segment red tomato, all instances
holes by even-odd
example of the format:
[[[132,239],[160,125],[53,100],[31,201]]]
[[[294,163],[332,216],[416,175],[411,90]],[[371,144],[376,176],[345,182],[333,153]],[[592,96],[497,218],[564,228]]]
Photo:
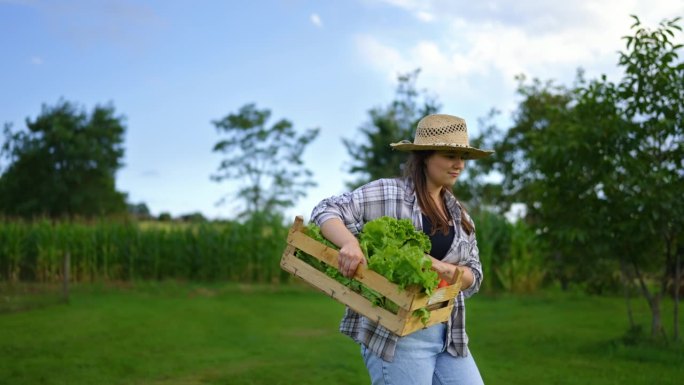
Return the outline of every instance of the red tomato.
[[[443,280],[445,279],[440,279],[440,281],[438,285],[438,289],[439,288],[447,287],[448,285],[447,281]]]

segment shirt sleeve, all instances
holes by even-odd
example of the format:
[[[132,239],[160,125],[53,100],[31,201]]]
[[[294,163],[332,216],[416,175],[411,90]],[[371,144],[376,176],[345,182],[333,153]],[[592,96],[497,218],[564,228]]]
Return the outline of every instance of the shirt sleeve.
[[[339,218],[354,235],[358,235],[366,222],[385,215],[400,218],[403,212],[405,193],[404,185],[398,179],[379,179],[362,186],[353,191],[322,200],[313,210],[311,216],[311,221],[320,227],[324,222],[332,218]]]
[[[467,298],[478,292],[483,278],[482,266],[480,262],[479,255],[479,250],[477,246],[477,242],[474,233],[469,236],[473,239],[469,242],[471,242],[471,246],[470,253],[467,260],[464,265],[472,269],[474,279],[473,283],[470,287],[463,290],[464,296]]]
[[[318,203],[314,208],[311,215],[311,221],[320,227],[325,222],[330,219],[335,218],[340,219],[353,235],[357,235],[361,230],[363,226],[363,214],[362,210],[363,194],[362,188],[337,196],[333,196],[325,199]]]
[[[470,297],[479,291],[483,277],[482,265],[480,261],[479,254],[475,232],[473,226],[473,232],[469,236],[468,242],[470,243],[470,250],[467,258],[463,265],[471,268],[474,278],[474,282],[470,287],[463,290],[463,293],[466,298]],[[467,215],[468,220],[473,223],[472,219]]]

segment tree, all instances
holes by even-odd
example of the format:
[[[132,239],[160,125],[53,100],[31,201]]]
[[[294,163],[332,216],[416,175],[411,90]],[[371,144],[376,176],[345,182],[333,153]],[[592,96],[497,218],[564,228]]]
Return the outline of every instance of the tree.
[[[618,270],[630,278],[635,277],[652,311],[651,336],[664,334],[660,313],[660,301],[673,276],[679,277],[679,254],[684,215],[681,193],[684,189],[684,163],[682,122],[684,110],[684,63],[677,63],[679,45],[670,41],[675,35],[678,19],[663,22],[655,31],[642,28],[635,16],[634,35],[627,37],[627,51],[620,53],[619,65],[625,68],[625,76],[615,85],[605,77],[587,82],[580,73],[577,83],[571,90],[535,81],[528,87],[521,78],[520,92],[524,98],[515,116],[513,126],[495,147],[497,151],[496,169],[504,175],[504,191],[511,200],[526,202],[529,213],[529,220],[554,248],[553,258],[562,268],[561,278],[608,283],[616,280],[611,272]],[[658,290],[649,289],[648,280],[660,281]]]
[[[146,203],[142,202],[137,204],[131,203],[127,203],[127,209],[129,214],[139,219],[149,219],[152,217],[149,209]]]
[[[184,222],[195,223],[203,223],[208,222],[208,219],[200,212],[191,212],[193,213],[183,214],[179,216],[179,219]]]
[[[425,90],[417,91],[415,84],[421,70],[417,69],[412,72],[398,76],[398,83],[395,98],[386,108],[379,107],[369,110],[370,120],[360,128],[360,140],[343,139],[343,143],[352,160],[349,172],[358,176],[355,181],[348,183],[350,188],[354,188],[373,180],[380,178],[398,176],[401,166],[407,158],[404,153],[392,150],[389,144],[400,140],[413,138],[418,121],[426,115],[436,113],[440,108],[437,102]]]
[[[61,100],[53,107],[43,105],[41,114],[33,121],[26,119],[27,130],[13,132],[9,125],[5,126],[2,154],[8,162],[0,177],[0,210],[4,215],[30,217],[45,215],[52,217],[73,216],[93,216],[126,213],[125,195],[115,190],[115,173],[122,165],[121,160],[124,154],[123,139],[125,129],[123,116],[116,116],[113,106],[96,106],[90,115],[72,103]]]
[[[546,243],[553,246],[547,264],[565,289],[571,282],[591,282],[595,291],[602,291],[607,283],[603,278],[612,276],[592,262],[597,254],[601,255],[601,245],[589,239],[588,232],[595,232],[598,201],[594,192],[594,181],[588,178],[587,167],[594,172],[607,170],[598,166],[598,161],[593,144],[596,140],[587,141],[596,126],[592,124],[578,123],[575,92],[552,82],[543,83],[535,79],[528,85],[524,76],[519,76],[518,93],[524,97],[513,117],[513,126],[492,146],[497,151],[493,157],[477,163],[485,170],[492,169],[505,176],[501,187],[503,201],[499,202],[502,213],[513,203],[524,203],[527,211],[526,220]],[[491,135],[492,129],[487,129],[483,135]],[[580,83],[583,76],[578,76]],[[582,253],[576,252],[581,247]]]
[[[643,293],[649,303],[652,313],[652,336],[664,331],[660,315],[660,301],[665,294],[671,277],[676,276],[674,288],[675,296],[675,338],[678,338],[678,297],[680,256],[677,251],[684,228],[684,203],[682,199],[684,188],[684,62],[679,60],[678,52],[683,46],[675,42],[675,32],[682,30],[679,24],[680,18],[662,21],[658,29],[652,30],[642,27],[637,16],[632,16],[636,22],[632,25],[634,36],[625,36],[627,52],[621,52],[619,64],[625,68],[625,76],[617,87],[617,96],[622,103],[623,115],[636,125],[634,133],[623,138],[624,145],[630,155],[622,158],[624,167],[634,171],[624,175],[621,191],[627,203],[640,214],[641,230],[648,234],[660,256],[650,256],[658,261],[660,289],[650,291],[640,270],[638,255],[631,261]]]
[[[210,178],[218,183],[225,180],[236,180],[243,183],[236,193],[227,195],[245,201],[246,207],[239,216],[259,214],[278,214],[281,209],[293,206],[299,198],[305,196],[305,189],[316,185],[311,178],[312,173],[303,164],[302,157],[305,149],[318,135],[320,129],[310,129],[301,134],[297,133],[290,121],[281,119],[268,128],[267,124],[272,112],[267,109],[260,110],[253,104],[247,104],[234,114],[230,114],[222,119],[213,122],[219,133],[227,135],[227,139],[218,141],[212,150],[227,156],[221,162],[216,173]]]

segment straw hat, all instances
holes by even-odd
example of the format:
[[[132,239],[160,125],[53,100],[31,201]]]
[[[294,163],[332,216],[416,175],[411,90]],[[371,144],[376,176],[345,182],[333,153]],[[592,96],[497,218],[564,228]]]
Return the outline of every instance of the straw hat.
[[[397,150],[405,151],[428,150],[440,150],[455,151],[463,154],[465,159],[477,159],[487,157],[495,151],[478,149],[470,146],[469,143],[466,123],[464,119],[454,116],[442,114],[433,114],[425,117],[419,121],[413,143],[407,140],[396,143],[391,143],[390,146]]]

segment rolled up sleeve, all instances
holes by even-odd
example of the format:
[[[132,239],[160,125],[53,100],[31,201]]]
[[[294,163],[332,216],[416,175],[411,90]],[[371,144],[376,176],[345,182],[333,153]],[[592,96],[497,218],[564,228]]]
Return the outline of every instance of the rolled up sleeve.
[[[356,190],[352,192],[348,192],[338,196],[327,198],[318,203],[314,208],[311,215],[311,221],[320,227],[326,221],[333,218],[339,218],[352,233],[356,236],[361,230],[363,226],[362,217],[363,219],[361,200],[361,190]]]
[[[403,181],[396,179],[378,179],[349,192],[322,200],[312,211],[311,221],[319,226],[331,218],[339,218],[354,235],[359,234],[367,221],[383,216],[389,216],[399,218],[411,217],[413,199],[406,201],[407,188]]]
[[[481,264],[479,256],[479,252],[474,230],[473,233],[469,235],[470,251],[467,259],[463,265],[468,267],[472,270],[474,278],[474,282],[470,287],[463,290],[463,295],[467,298],[478,292],[483,278],[482,264]]]

